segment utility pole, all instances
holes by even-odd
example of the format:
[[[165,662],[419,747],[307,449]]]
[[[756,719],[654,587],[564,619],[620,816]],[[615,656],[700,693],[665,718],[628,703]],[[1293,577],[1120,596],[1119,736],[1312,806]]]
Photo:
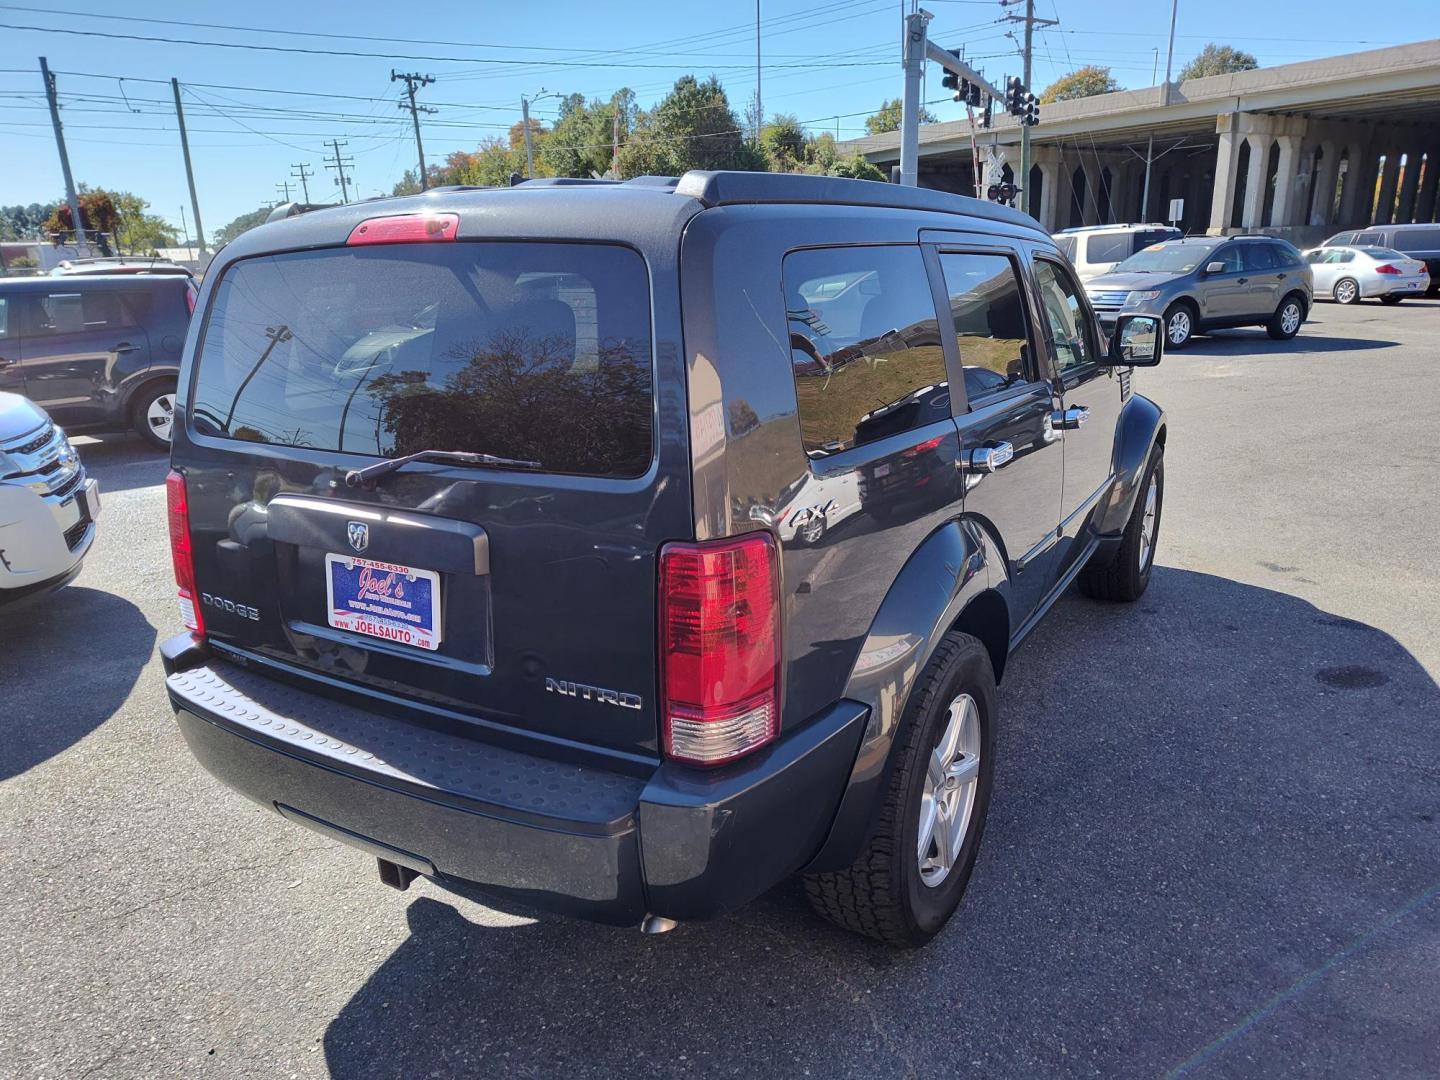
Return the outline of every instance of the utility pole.
[[[1163,92],[1162,104],[1168,105],[1170,100],[1170,87],[1173,63],[1173,54],[1176,22],[1178,11],[1178,0],[1172,0],[1172,8],[1167,55],[1167,69]],[[1142,197],[1141,216],[1142,220],[1149,220],[1149,199],[1153,158],[1153,131],[1149,136],[1147,144],[1146,165]]]
[[[71,212],[73,229],[77,245],[83,245],[86,241],[79,205],[63,134],[63,128],[59,115],[55,76],[51,74],[45,57],[40,57],[39,62],[59,155],[69,208]]]
[[[185,208],[182,203],[180,210],[182,221],[182,232],[184,239],[185,247],[188,249],[191,245],[191,241],[185,212]]]
[[[900,185],[918,187],[918,132],[921,88],[926,57],[927,25],[932,17],[929,12],[918,10],[906,16],[904,40],[904,91],[902,107]]]
[[[1058,26],[1059,19],[1040,19],[1034,15],[1034,0],[1025,0],[1025,16],[1009,15],[1007,21],[1024,23],[1024,42],[1022,54],[1023,70],[1023,85],[1027,91],[1031,90],[1032,70],[1033,36],[1035,26]],[[1016,178],[1025,194],[1024,202],[1028,205],[1030,197],[1031,143],[1030,125],[1021,124],[1021,151],[1020,174]],[[1003,4],[1019,0],[1002,0]]]
[[[527,98],[522,94],[522,122],[527,165],[526,174],[527,178],[534,178],[534,165],[533,146],[529,115],[529,103]]]
[[[348,204],[348,188],[351,181],[346,177],[345,170],[347,166],[353,166],[353,157],[342,157],[340,148],[348,145],[348,143],[332,139],[330,144],[333,151],[333,158],[324,162],[324,167],[335,170],[337,174],[335,181],[336,185],[340,187],[343,204]]]
[[[764,126],[764,118],[762,98],[761,51],[761,19],[760,0],[756,0],[755,42],[756,48],[756,87],[755,91],[756,111],[756,139],[758,143],[760,133]]]
[[[416,105],[416,91],[435,82],[434,76],[411,73],[398,73],[392,68],[391,78],[393,82],[403,80],[406,84],[406,93],[413,123],[417,150],[420,184],[423,191],[428,189],[428,180],[419,120],[419,113],[435,114],[436,109]],[[403,102],[398,106],[404,108],[408,106]]]
[[[290,185],[289,181],[285,181],[275,185],[276,189],[282,192],[283,196],[283,201],[287,203],[291,202]]]
[[[178,80],[172,77],[171,82],[184,161],[188,184],[193,215],[196,225],[196,240],[197,256],[203,256],[205,249],[205,243],[185,123]]]
[[[307,167],[308,163],[299,163],[297,164],[292,164],[292,172],[290,175],[299,179],[302,189],[303,197],[306,204],[310,204],[310,198],[308,192],[308,178],[314,175],[312,171],[307,171]]]

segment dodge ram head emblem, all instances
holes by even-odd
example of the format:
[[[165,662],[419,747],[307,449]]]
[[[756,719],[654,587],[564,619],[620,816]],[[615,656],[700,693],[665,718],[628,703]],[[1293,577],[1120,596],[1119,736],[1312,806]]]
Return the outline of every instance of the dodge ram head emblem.
[[[347,526],[348,538],[350,545],[356,553],[363,552],[368,547],[369,533],[368,523],[354,521],[350,521]]]

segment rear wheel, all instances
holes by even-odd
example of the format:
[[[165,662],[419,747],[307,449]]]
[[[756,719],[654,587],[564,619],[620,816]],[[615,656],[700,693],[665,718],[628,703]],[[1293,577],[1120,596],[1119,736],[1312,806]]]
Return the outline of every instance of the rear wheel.
[[[1334,286],[1332,293],[1334,299],[1338,304],[1347,305],[1355,303],[1361,298],[1358,284],[1354,279],[1342,278]]]
[[[176,390],[174,383],[156,382],[143,387],[136,394],[131,409],[131,420],[133,429],[155,448],[166,450],[170,448],[173,425]]]
[[[827,529],[827,522],[824,513],[818,513],[811,516],[798,531],[799,538],[807,545],[813,545],[818,544],[825,534]]]
[[[1195,331],[1195,319],[1193,310],[1186,304],[1176,303],[1167,310],[1164,316],[1167,347],[1171,349],[1182,349],[1189,343]]]
[[[845,928],[898,947],[915,948],[928,942],[941,930],[961,900],[976,859],[992,789],[996,690],[989,653],[979,640],[965,633],[946,634],[912,693],[895,751],[896,759],[866,846],[852,865],[843,871],[807,876],[805,884],[810,904],[819,914]]]
[[[1163,506],[1164,486],[1163,447],[1157,445],[1153,451],[1120,545],[1106,561],[1096,562],[1093,558],[1080,573],[1078,582],[1081,592],[1092,599],[1116,602],[1130,602],[1138,599],[1146,590],[1152,572]]]
[[[1379,298],[1383,305],[1384,304],[1393,306],[1402,302],[1403,297],[1392,295],[1383,295]]]
[[[1296,296],[1287,296],[1283,300],[1266,326],[1269,336],[1276,340],[1289,340],[1297,334],[1304,318],[1304,310],[1301,302]]]

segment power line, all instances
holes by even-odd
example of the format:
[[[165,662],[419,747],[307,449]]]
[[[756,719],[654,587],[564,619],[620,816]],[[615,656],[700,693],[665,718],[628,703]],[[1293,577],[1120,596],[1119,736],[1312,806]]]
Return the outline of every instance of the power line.
[[[419,178],[422,191],[428,190],[428,180],[419,119],[419,113],[434,114],[437,110],[433,108],[416,105],[416,91],[435,82],[434,76],[415,73],[398,73],[392,68],[391,81],[404,81],[406,85],[406,94],[413,125],[418,158]],[[406,103],[402,102],[399,107],[404,108]]]
[[[375,59],[437,61],[529,66],[533,61],[497,58],[425,55],[333,49],[323,49],[247,43],[214,41],[81,29],[70,27],[49,27],[0,22],[0,29],[66,34],[78,36],[169,44],[305,55],[356,57]],[[672,70],[685,66],[672,63],[617,63],[593,64],[563,60],[547,61],[547,67],[594,67]],[[812,62],[776,65],[783,68],[828,68],[838,66],[880,66],[880,61],[868,62],[837,63],[833,61]],[[710,65],[717,70],[749,70],[749,64]]]
[[[308,162],[292,163],[292,169],[291,176],[298,178],[300,182],[305,202],[309,205],[310,201],[308,190],[308,179],[315,174],[311,171],[307,171]]]
[[[353,157],[342,156],[340,150],[341,146],[348,146],[347,142],[332,139],[330,144],[333,149],[333,158],[324,161],[324,167],[335,170],[337,174],[335,182],[341,189],[342,203],[346,204],[350,201],[348,195],[349,185],[352,181],[346,176],[345,169],[353,166]]]

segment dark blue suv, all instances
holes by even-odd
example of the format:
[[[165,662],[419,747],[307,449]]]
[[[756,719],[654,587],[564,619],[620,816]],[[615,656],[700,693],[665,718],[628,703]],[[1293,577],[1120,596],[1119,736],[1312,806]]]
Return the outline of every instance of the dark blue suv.
[[[625,182],[532,181],[507,190],[446,189],[316,212],[259,227],[229,245],[210,268],[184,355],[168,493],[176,576],[186,631],[163,646],[169,696],[192,752],[213,775],[283,817],[374,855],[383,881],[404,889],[413,878],[651,930],[723,913],[799,873],[817,910],[842,925],[903,947],[929,941],[957,906],[974,862],[993,782],[998,685],[1012,650],[1073,579],[1098,598],[1134,600],[1150,577],[1163,496],[1164,415],[1134,389],[1134,367],[1160,361],[1159,318],[1122,315],[1107,343],[1055,243],[1022,213],[964,197],[860,181],[781,175],[700,172]],[[797,513],[826,527],[780,531]]]

